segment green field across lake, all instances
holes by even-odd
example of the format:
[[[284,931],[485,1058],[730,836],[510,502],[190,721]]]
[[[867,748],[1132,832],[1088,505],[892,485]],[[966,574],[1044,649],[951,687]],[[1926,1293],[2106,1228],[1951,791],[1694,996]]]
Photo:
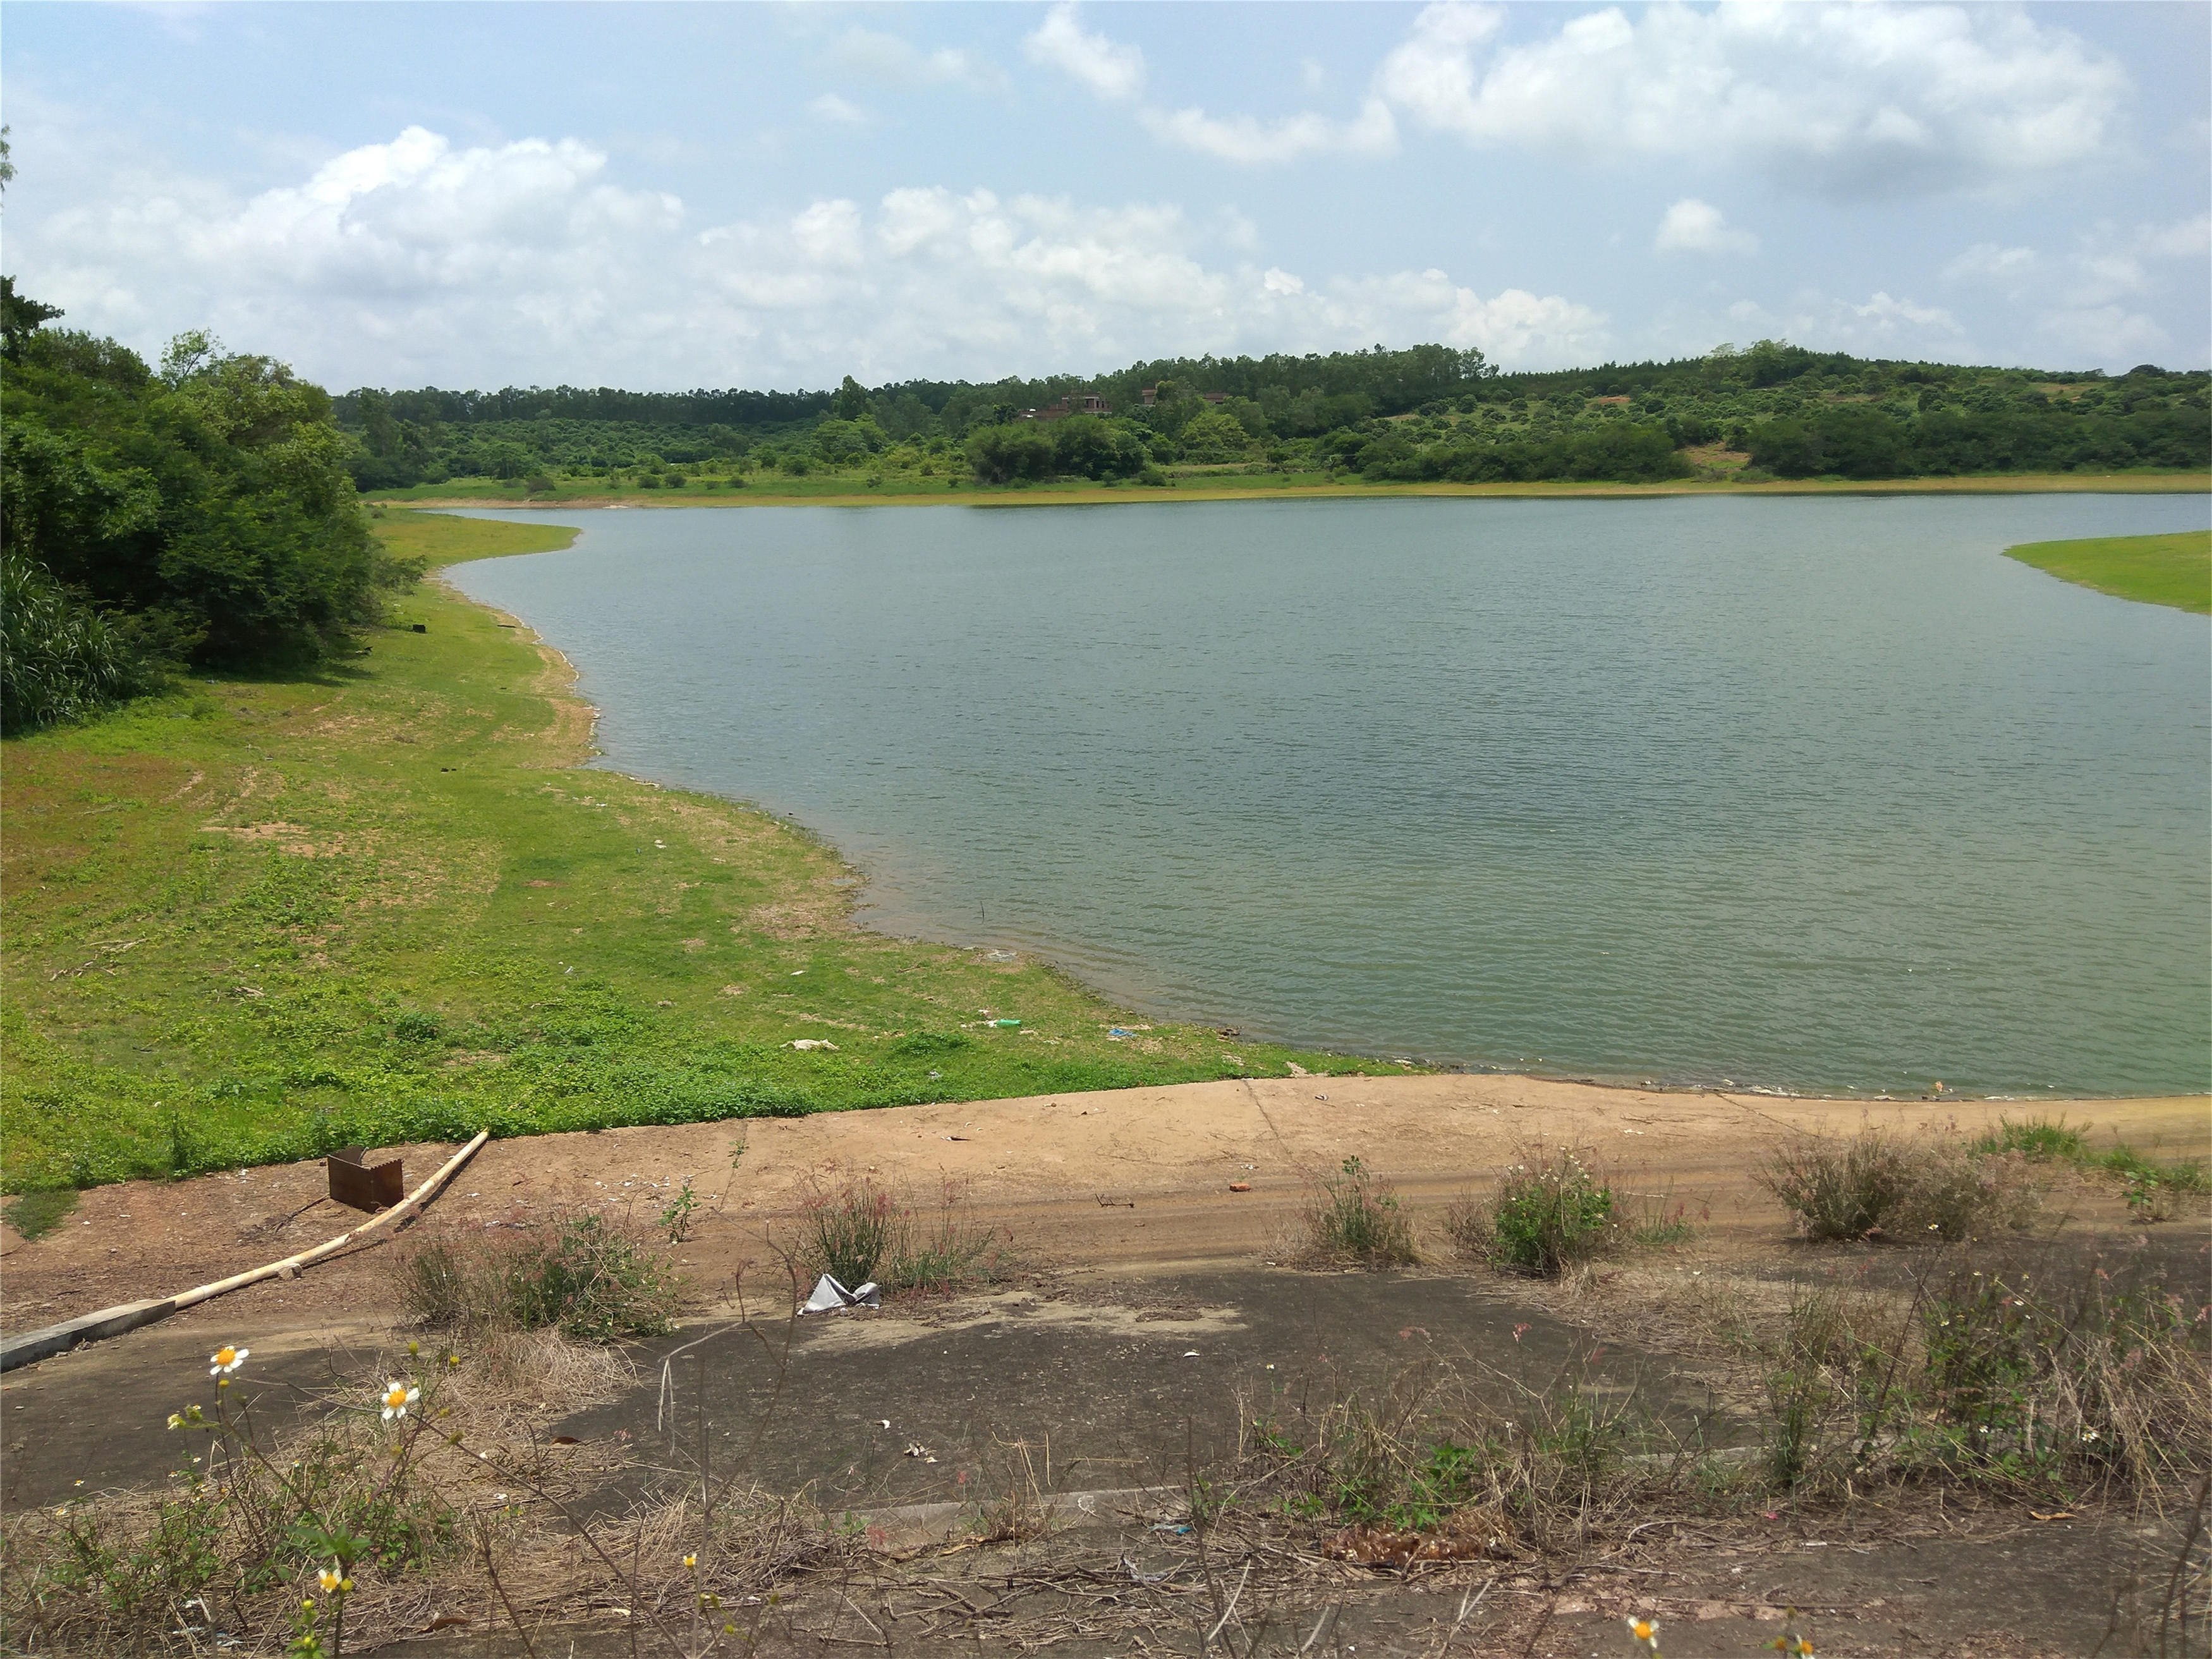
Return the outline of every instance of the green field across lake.
[[[295,1159],[339,1146],[678,1121],[1145,1085],[1309,1069],[1358,1070],[1358,1062],[1230,1038],[1198,1026],[1146,1026],[1042,963],[860,932],[847,919],[858,878],[829,848],[765,811],[588,769],[590,711],[569,692],[568,667],[515,624],[432,584],[404,595],[363,655],[309,674],[194,679],[101,719],[5,742],[9,834],[4,872],[11,945],[4,961],[4,1185],[15,1192]],[[572,530],[390,513],[376,526],[395,550],[430,564],[565,546]]]
[[[2168,605],[2203,614],[2212,614],[2212,531],[2191,531],[2165,534],[2033,543],[2008,548],[2008,556],[2063,580],[2127,599]]]

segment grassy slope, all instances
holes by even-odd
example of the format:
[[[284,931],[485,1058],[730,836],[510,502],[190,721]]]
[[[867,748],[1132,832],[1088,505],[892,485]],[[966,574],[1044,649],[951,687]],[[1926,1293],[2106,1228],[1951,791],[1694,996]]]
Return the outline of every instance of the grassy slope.
[[[453,1137],[484,1125],[505,1133],[1184,1080],[1285,1069],[1291,1053],[1183,1026],[1109,1041],[1115,1010],[1040,964],[988,965],[967,951],[882,938],[847,925],[854,875],[805,833],[754,810],[572,767],[587,753],[588,711],[566,694],[565,666],[485,611],[428,585],[398,607],[428,632],[378,631],[367,657],[312,677],[200,681],[94,724],[5,743],[8,831],[0,874],[9,925],[0,1030],[6,1094],[0,1175],[9,1190],[302,1157],[336,1145]],[[568,530],[391,515],[378,527],[399,549],[432,562],[566,544]],[[984,1011],[1023,1020],[1020,1030],[978,1026]],[[807,1037],[834,1041],[838,1053],[781,1046]],[[1352,1066],[1303,1053],[1309,1067]]]
[[[2002,474],[1872,482],[1826,479],[1748,483],[1681,480],[1654,484],[1548,482],[1485,484],[1372,483],[1352,477],[1327,483],[1319,473],[1254,474],[1233,469],[1179,471],[1171,487],[1065,480],[1049,483],[986,487],[965,478],[951,481],[889,474],[872,487],[861,474],[817,474],[800,478],[757,475],[742,489],[696,482],[679,489],[611,486],[604,480],[559,480],[551,491],[529,496],[521,484],[471,479],[379,493],[369,499],[395,506],[764,506],[804,504],[1062,504],[1204,499],[1331,499],[1364,496],[1534,497],[1844,494],[2206,493],[2212,490],[2212,473],[2145,470],[2101,474]]]
[[[2190,532],[2156,535],[2038,543],[2009,548],[2007,555],[2061,579],[2121,598],[2212,614],[2212,532]]]

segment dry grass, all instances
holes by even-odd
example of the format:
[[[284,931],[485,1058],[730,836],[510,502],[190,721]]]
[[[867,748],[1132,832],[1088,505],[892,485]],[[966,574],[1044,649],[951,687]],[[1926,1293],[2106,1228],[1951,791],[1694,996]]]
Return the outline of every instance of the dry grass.
[[[556,1328],[572,1337],[599,1343],[663,1334],[671,1328],[678,1290],[664,1254],[653,1251],[643,1233],[624,1220],[584,1210],[555,1214],[545,1220],[492,1240],[472,1230],[427,1229],[403,1252],[398,1269],[403,1304],[410,1316],[428,1325],[458,1330],[476,1340],[508,1332]]]
[[[112,1494],[9,1516],[0,1553],[0,1610],[13,1650],[125,1654],[209,1651],[218,1644],[242,1654],[276,1653],[293,1639],[299,1610],[337,1547],[354,1554],[343,1639],[356,1650],[423,1631],[439,1616],[482,1618],[484,1582],[472,1556],[482,1536],[502,1549],[554,1521],[559,1510],[622,1466],[604,1449],[550,1442],[540,1426],[548,1418],[615,1395],[630,1373],[619,1356],[544,1331],[504,1334],[465,1353],[408,1352],[329,1393],[320,1416],[274,1437],[258,1433],[249,1414],[208,1413],[205,1430],[186,1422],[178,1437],[178,1472],[161,1491]],[[386,1381],[396,1376],[420,1388],[407,1419],[386,1420],[376,1407]]]

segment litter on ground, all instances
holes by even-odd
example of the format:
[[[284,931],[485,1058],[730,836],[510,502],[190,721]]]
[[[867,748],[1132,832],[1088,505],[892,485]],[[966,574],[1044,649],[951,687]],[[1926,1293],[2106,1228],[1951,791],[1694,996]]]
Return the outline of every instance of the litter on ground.
[[[840,1310],[852,1306],[881,1307],[880,1288],[873,1282],[865,1283],[855,1290],[848,1290],[834,1276],[825,1273],[821,1275],[807,1300],[797,1311],[801,1314]]]

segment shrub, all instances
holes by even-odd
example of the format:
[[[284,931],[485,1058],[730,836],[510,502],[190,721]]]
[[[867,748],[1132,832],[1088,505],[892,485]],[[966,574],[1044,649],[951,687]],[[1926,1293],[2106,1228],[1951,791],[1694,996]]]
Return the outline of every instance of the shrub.
[[[1959,1269],[1924,1302],[1923,1322],[1927,1400],[1947,1433],[1948,1459],[2008,1480],[2071,1480],[2111,1477],[2148,1486],[2172,1475],[2199,1474],[2212,1462],[2212,1368],[2207,1365],[2205,1316],[2194,1294],[2186,1302],[2155,1279],[2125,1285],[2094,1264],[2057,1288],[2028,1274]]]
[[[1447,1219],[1459,1253],[1486,1260],[1501,1267],[1548,1277],[1607,1247],[1616,1232],[1614,1194],[1604,1176],[1569,1147],[1555,1152],[1530,1148],[1524,1160],[1501,1171],[1494,1200],[1486,1206],[1462,1199]]]
[[[1808,1137],[1786,1145],[1771,1152],[1754,1177],[1796,1215],[1801,1231],[1814,1240],[1844,1240],[1872,1237],[1966,1238],[1980,1225],[2025,1226],[2038,1200],[2021,1152],[1985,1155],[1929,1133],[1901,1137],[1872,1128],[1841,1143]]]
[[[1982,1155],[2012,1153],[2036,1161],[2063,1160],[2118,1177],[2132,1216],[2142,1221],[2164,1221],[2175,1212],[2177,1194],[2206,1191],[2208,1184],[2203,1164],[2192,1162],[2162,1164],[2147,1158],[2123,1141],[2101,1152],[2091,1152],[2083,1132],[2059,1120],[2032,1119],[2020,1124],[2001,1117],[1997,1127],[1977,1139],[1970,1150]]]
[[[947,1291],[975,1279],[996,1278],[1004,1264],[996,1228],[971,1217],[962,1183],[947,1180],[940,1192],[934,1214],[926,1218],[867,1175],[847,1172],[832,1183],[817,1183],[800,1199],[802,1238],[796,1255],[809,1276],[827,1273],[850,1288],[872,1281],[886,1290]]]
[[[967,1206],[964,1186],[949,1179],[943,1185],[935,1214],[926,1218],[912,1210],[906,1213],[901,1240],[884,1282],[893,1289],[945,1291],[979,1279],[988,1280],[1000,1277],[1006,1261],[997,1227],[975,1218]]]
[[[399,1271],[403,1304],[410,1316],[427,1323],[483,1330],[556,1328],[577,1339],[599,1343],[664,1334],[671,1328],[677,1290],[665,1264],[618,1224],[593,1212],[556,1216],[517,1240],[494,1242],[472,1234],[439,1234],[426,1238],[404,1258]]]
[[[817,1185],[801,1198],[802,1258],[810,1274],[828,1273],[850,1288],[878,1279],[878,1267],[891,1261],[904,1221],[890,1192],[869,1176],[848,1174],[834,1186]]]
[[[2066,1123],[2063,1116],[2056,1121],[2036,1117],[2017,1124],[2002,1115],[1996,1126],[1972,1144],[1971,1150],[1978,1154],[1989,1155],[2017,1152],[2035,1160],[2076,1160],[2087,1155],[2083,1132]]]
[[[15,732],[82,718],[159,686],[161,672],[107,616],[65,592],[40,565],[9,553],[0,556],[0,732]]]
[[[1903,1152],[1887,1136],[1869,1131],[1838,1146],[1811,1139],[1794,1143],[1774,1152],[1753,1177],[1798,1217],[1801,1230],[1815,1240],[1859,1238],[1879,1230],[1897,1212],[1910,1183]]]
[[[1336,1174],[1322,1178],[1310,1193],[1304,1214],[1308,1257],[1321,1260],[1353,1260],[1375,1269],[1418,1261],[1410,1221],[1395,1192],[1355,1156],[1346,1158]]]

